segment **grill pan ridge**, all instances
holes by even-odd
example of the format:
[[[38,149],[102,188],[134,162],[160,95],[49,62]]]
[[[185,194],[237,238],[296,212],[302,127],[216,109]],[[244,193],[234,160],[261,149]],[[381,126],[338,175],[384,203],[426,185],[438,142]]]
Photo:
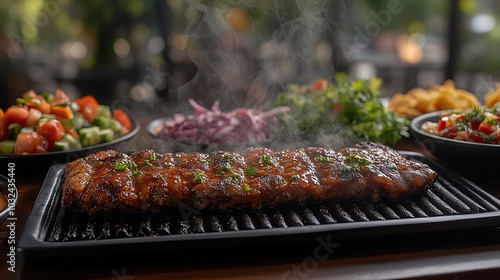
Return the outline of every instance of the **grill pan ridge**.
[[[64,165],[52,167],[40,192],[19,244],[19,251],[27,258],[47,258],[47,252],[52,252],[55,257],[63,251],[65,258],[72,255],[109,253],[109,247],[123,251],[146,250],[162,250],[219,246],[237,246],[254,242],[259,243],[288,242],[314,240],[320,235],[331,234],[337,238],[350,238],[376,235],[414,233],[419,232],[477,227],[500,227],[500,201],[468,180],[454,173],[447,168],[419,153],[399,151],[402,155],[414,160],[426,163],[438,173],[437,181],[426,193],[399,201],[326,203],[282,207],[271,209],[247,209],[227,211],[197,210],[182,206],[155,213],[127,213],[91,214],[68,211],[60,207],[61,185],[64,178]]]

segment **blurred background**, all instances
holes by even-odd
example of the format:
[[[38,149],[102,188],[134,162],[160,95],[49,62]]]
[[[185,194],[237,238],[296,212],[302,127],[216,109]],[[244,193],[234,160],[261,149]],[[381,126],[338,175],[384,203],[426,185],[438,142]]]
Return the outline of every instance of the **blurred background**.
[[[319,78],[331,79],[336,72],[347,72],[354,77],[380,77],[383,81],[382,94],[389,96],[397,92],[405,92],[416,86],[424,87],[453,78],[457,87],[471,91],[481,97],[499,81],[500,53],[495,49],[500,41],[500,12],[500,2],[491,0],[421,0],[417,1],[405,0],[298,0],[294,1],[234,0],[151,0],[147,1],[125,0],[96,1],[88,0],[2,0],[0,5],[0,106],[4,109],[30,88],[38,92],[53,92],[60,87],[72,98],[91,93],[101,102],[134,110],[138,108],[148,112],[164,111],[171,105],[184,105],[187,98],[193,97],[201,104],[209,106],[217,99],[222,99],[221,107],[256,106],[263,104],[290,83],[308,83]]]

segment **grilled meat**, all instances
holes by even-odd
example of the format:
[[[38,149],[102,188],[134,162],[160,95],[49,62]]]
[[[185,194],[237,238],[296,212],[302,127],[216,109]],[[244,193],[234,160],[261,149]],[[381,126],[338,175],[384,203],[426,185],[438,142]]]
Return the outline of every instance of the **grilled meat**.
[[[196,153],[171,153],[159,154],[151,150],[146,150],[129,155],[112,151],[102,151],[69,163],[66,168],[66,178],[63,184],[62,206],[73,210],[90,212],[125,211],[131,210],[156,211],[166,208],[184,205],[201,209],[225,209],[275,207],[290,204],[301,204],[317,202],[334,202],[360,200],[396,200],[427,191],[438,175],[427,165],[409,160],[401,156],[392,148],[374,143],[364,142],[353,146],[336,151],[324,148],[311,148],[291,150],[273,151],[266,148],[251,148],[241,154],[232,152]]]

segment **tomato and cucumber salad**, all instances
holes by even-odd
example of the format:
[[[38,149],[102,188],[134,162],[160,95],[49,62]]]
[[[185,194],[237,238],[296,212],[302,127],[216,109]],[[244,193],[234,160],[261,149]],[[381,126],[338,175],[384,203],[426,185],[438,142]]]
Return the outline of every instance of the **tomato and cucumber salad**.
[[[72,100],[62,90],[58,89],[53,93],[37,93],[33,90],[29,90],[16,100],[17,104],[10,107],[5,110],[0,109],[0,153],[7,154],[28,154],[75,150],[94,145],[111,141],[129,133],[132,128],[132,124],[127,114],[121,110],[113,110],[108,106],[100,104],[93,96],[88,95]]]
[[[424,131],[439,136],[452,139],[478,143],[495,144],[500,144],[500,102],[494,106],[489,108],[483,106],[461,111],[456,111],[444,113],[437,122],[426,122],[420,127]]]

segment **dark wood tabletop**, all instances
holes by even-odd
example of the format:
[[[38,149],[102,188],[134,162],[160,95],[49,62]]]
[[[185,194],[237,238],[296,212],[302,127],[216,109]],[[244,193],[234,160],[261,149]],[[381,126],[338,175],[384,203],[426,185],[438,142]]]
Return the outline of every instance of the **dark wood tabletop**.
[[[15,212],[15,232],[11,232],[7,221],[0,226],[0,279],[127,279],[131,280],[148,279],[392,279],[396,278],[441,279],[496,279],[500,273],[500,228],[458,230],[420,234],[397,235],[339,240],[337,245],[322,256],[317,254],[318,243],[288,244],[281,246],[252,246],[222,250],[202,250],[150,255],[97,258],[93,257],[49,262],[26,263],[17,255],[15,259],[15,273],[9,271],[10,245],[7,238],[13,233],[18,241],[47,173],[26,172],[16,176],[19,199]],[[500,184],[495,176],[485,176],[472,173],[464,175],[479,186],[500,199]],[[399,142],[396,149],[424,152],[410,139]],[[137,141],[141,141],[143,136],[138,136]]]

